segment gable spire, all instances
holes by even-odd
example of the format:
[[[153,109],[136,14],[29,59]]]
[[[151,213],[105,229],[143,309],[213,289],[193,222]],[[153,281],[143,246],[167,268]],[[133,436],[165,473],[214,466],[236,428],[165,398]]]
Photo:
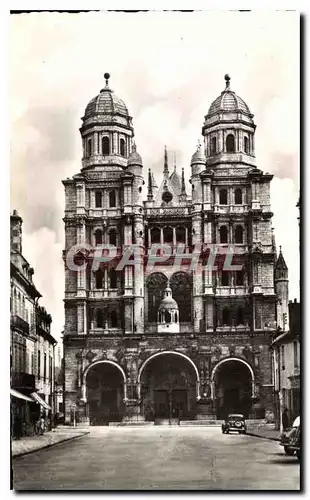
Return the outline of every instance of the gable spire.
[[[148,196],[147,194],[148,201],[152,201],[153,199],[153,186],[151,169],[149,167],[148,174]]]

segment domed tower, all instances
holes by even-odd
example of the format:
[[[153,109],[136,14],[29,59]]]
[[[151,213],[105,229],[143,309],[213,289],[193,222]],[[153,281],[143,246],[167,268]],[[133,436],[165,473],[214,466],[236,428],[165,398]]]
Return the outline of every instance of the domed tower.
[[[109,85],[109,81],[110,77],[109,73],[105,73],[106,84],[99,94],[88,103],[82,118],[83,123],[80,129],[83,146],[83,152],[82,165],[84,169],[94,168],[96,169],[113,165],[113,170],[117,169],[121,170],[127,166],[127,161],[132,149],[132,140],[134,133],[131,117],[123,100],[117,97]]]
[[[204,138],[205,152],[208,165],[231,162],[245,163],[250,165],[254,165],[255,148],[254,145],[254,135],[256,126],[253,120],[253,115],[247,105],[230,87],[230,77],[226,73],[225,78],[226,86],[219,96],[212,103],[206,116],[202,130]]]
[[[158,315],[158,333],[179,333],[180,329],[179,322],[179,311],[177,302],[173,298],[171,289],[168,285],[164,291],[164,296],[159,306]]]

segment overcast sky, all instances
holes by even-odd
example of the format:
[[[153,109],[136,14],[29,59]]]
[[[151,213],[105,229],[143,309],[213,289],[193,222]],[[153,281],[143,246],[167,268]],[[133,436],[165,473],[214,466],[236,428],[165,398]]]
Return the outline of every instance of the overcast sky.
[[[78,173],[81,167],[80,119],[89,100],[97,94],[104,85],[103,73],[111,73],[110,86],[126,103],[133,118],[137,147],[143,158],[146,178],[147,168],[152,167],[159,182],[163,166],[163,148],[166,143],[170,152],[175,151],[178,170],[184,167],[187,178],[190,174],[190,159],[200,137],[203,120],[211,103],[224,88],[224,73],[231,75],[231,88],[246,101],[255,116],[257,167],[274,175],[270,190],[277,247],[281,246],[289,269],[290,299],[299,298],[299,239],[296,203],[299,195],[299,16],[293,12],[259,12],[251,13],[242,12],[148,13],[84,13],[78,14],[36,13],[11,16],[10,49],[11,167],[11,209],[16,208],[24,220],[24,255],[35,269],[35,282],[43,297],[40,301],[53,316],[53,334],[58,340],[64,324],[63,313],[64,281],[61,253],[64,246],[64,192],[61,180]]]

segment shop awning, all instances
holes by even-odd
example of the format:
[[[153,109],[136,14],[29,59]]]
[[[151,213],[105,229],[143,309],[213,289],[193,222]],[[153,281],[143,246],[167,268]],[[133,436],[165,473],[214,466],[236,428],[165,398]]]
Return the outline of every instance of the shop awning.
[[[11,388],[10,390],[10,394],[15,397],[23,400],[28,401],[33,403],[33,399],[30,398],[30,397],[23,394],[16,390]]]
[[[42,407],[46,409],[51,410],[51,408],[36,392],[32,392],[34,393],[31,393],[31,396],[35,402],[39,403]]]

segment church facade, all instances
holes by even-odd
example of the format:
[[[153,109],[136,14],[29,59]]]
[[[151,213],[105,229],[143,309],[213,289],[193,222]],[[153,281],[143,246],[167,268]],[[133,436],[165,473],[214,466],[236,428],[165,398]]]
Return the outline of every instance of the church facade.
[[[222,419],[230,412],[242,413],[248,418],[275,418],[275,407],[271,344],[275,332],[288,330],[288,274],[282,251],[278,256],[273,233],[270,194],[271,175],[257,168],[255,160],[255,122],[249,107],[230,87],[230,78],[225,74],[225,88],[211,104],[202,126],[202,142],[190,160],[190,195],[183,170],[179,172],[168,164],[168,152],[164,151],[162,180],[157,183],[151,168],[146,171],[134,141],[134,128],[127,106],[110,88],[109,75],[105,73],[106,85],[86,107],[80,130],[83,150],[82,167],[79,173],[63,182],[65,190],[65,247],[63,255],[65,265],[64,402],[65,419],[97,425],[120,421],[155,421],[159,419]],[[74,266],[68,257],[76,249]],[[127,256],[133,253],[134,263]],[[148,195],[143,195],[145,183]]]

